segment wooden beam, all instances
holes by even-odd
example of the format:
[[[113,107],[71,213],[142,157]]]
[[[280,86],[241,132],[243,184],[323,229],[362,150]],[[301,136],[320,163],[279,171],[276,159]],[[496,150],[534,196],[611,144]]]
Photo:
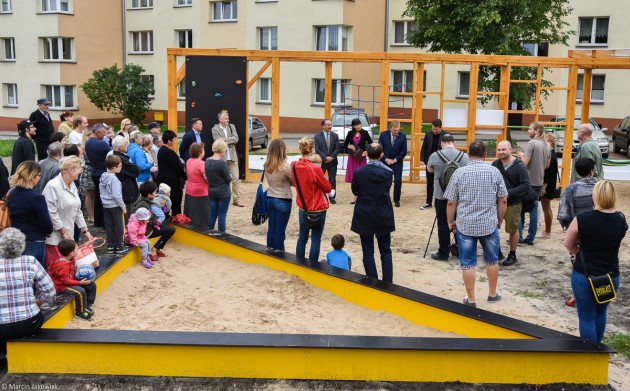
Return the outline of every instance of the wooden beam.
[[[272,63],[271,61],[267,61],[248,83],[247,86],[248,91],[253,85],[262,75],[269,67]]]
[[[380,119],[380,127],[381,131],[387,129],[388,116],[389,90],[389,78],[390,68],[389,61],[386,60],[381,63],[381,96]]]
[[[561,186],[564,190],[569,185],[572,166],[571,162],[572,158],[573,128],[573,119],[575,116],[575,107],[578,71],[578,66],[574,65],[569,69],[567,101],[566,102],[566,112],[565,114],[566,122],[564,134],[563,151],[561,177]]]
[[[271,112],[271,131],[272,139],[278,139],[280,131],[279,125],[280,109],[280,59],[275,57],[272,61],[272,83],[271,93],[272,97]]]
[[[468,126],[467,146],[475,139],[476,117],[477,98],[478,82],[478,77],[479,65],[476,63],[472,63],[470,69],[469,86],[468,119]]]
[[[178,123],[177,117],[178,113],[177,108],[177,71],[176,56],[168,53],[167,60],[167,68],[168,90],[167,100],[168,114],[168,129],[170,129],[177,133]],[[173,148],[177,149],[177,137]],[[185,76],[185,66],[182,70]]]
[[[592,83],[592,69],[585,69],[583,76],[582,104],[581,117],[581,123],[587,123],[590,116],[589,113],[591,97]],[[567,116],[567,122],[569,122],[568,117]]]
[[[183,81],[186,75],[186,62],[183,62],[179,69],[177,70],[176,79],[176,85],[177,85]]]
[[[324,118],[330,118],[332,111],[332,62],[325,62],[325,78],[324,101]],[[341,102],[344,104],[345,106],[345,102]]]

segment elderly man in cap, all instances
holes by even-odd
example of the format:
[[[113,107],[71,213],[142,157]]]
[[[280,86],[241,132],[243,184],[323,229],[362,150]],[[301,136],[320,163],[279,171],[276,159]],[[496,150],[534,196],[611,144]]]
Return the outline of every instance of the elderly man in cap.
[[[38,160],[43,160],[47,158],[47,148],[50,143],[50,137],[55,131],[52,119],[49,112],[49,107],[52,103],[46,98],[41,98],[37,100],[38,109],[31,113],[29,119],[35,126],[37,130],[35,137],[36,149],[37,147]]]
[[[14,145],[12,153],[11,175],[14,174],[19,164],[24,161],[35,160],[35,149],[32,141],[36,134],[36,127],[30,120],[24,120],[18,123],[18,130],[19,136]]]

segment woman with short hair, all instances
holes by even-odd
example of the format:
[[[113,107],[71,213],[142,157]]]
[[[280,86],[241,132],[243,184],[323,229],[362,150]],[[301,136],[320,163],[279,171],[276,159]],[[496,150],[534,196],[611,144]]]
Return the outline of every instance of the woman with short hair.
[[[204,147],[204,143],[193,143],[190,147],[190,157],[186,163],[186,171],[188,180],[186,186],[186,191],[184,207],[184,214],[191,219],[191,225],[196,228],[207,228],[210,211],[210,205],[208,197],[208,182],[205,171],[205,164],[203,158],[205,154]]]
[[[129,142],[130,132],[130,131],[132,124],[130,119],[128,118],[124,118],[121,122],[120,130],[117,135],[120,136],[124,137],[127,142]]]
[[[137,179],[138,185],[151,179],[151,173],[157,171],[157,165],[155,165],[153,161],[149,161],[149,158],[147,152],[150,153],[152,142],[152,137],[148,135],[143,136],[140,131],[133,131],[130,136],[130,140],[133,140],[133,144],[130,144],[127,151],[132,163],[139,167],[140,173]]]
[[[184,163],[173,149],[177,140],[177,135],[172,130],[166,130],[162,135],[163,144],[160,148],[157,155],[157,162],[159,169],[156,180],[157,184],[166,183],[171,189],[170,197],[172,202],[171,210],[173,216],[181,213],[181,207],[183,195],[183,189],[187,179],[186,171],[184,169]]]
[[[226,141],[218,140],[213,143],[212,148],[214,154],[205,160],[205,171],[208,182],[208,194],[210,206],[210,213],[208,221],[208,227],[214,231],[218,219],[218,230],[222,232],[226,232],[226,218],[231,196],[230,184],[232,179],[229,169],[226,162],[223,158],[227,149]]]
[[[87,118],[81,115],[74,116],[73,125],[73,130],[69,133],[68,138],[68,144],[72,144],[83,145],[83,137],[84,131],[88,128],[89,124]]]
[[[61,123],[58,128],[58,132],[62,133],[65,137],[68,137],[70,133],[71,133],[73,129],[74,115],[72,112],[68,111],[64,111],[60,116]]]

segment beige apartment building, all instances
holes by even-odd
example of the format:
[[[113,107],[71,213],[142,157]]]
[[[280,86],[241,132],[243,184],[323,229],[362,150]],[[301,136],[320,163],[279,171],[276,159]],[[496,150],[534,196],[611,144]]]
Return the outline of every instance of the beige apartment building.
[[[166,49],[170,47],[293,50],[422,52],[406,43],[405,34],[413,27],[413,21],[403,17],[406,0],[119,0],[82,1],[76,0],[0,0],[0,81],[2,88],[0,102],[0,129],[14,129],[17,121],[27,117],[34,108],[36,99],[45,96],[53,102],[53,114],[64,110],[77,111],[94,120],[112,118],[110,114],[96,110],[78,87],[89,78],[93,70],[115,64],[135,63],[143,66],[154,84],[152,109],[145,118],[146,122],[166,116],[167,100]],[[590,49],[616,49],[630,46],[627,40],[628,28],[622,15],[628,0],[613,0],[597,3],[581,0],[572,0],[573,12],[567,21],[576,33],[569,46],[528,45],[534,56],[566,56],[569,50]],[[281,67],[280,94],[281,131],[311,131],[318,129],[321,118],[331,113],[324,113],[324,63],[283,63]],[[333,67],[333,107],[349,106],[363,108],[370,118],[380,115],[381,77],[380,64],[352,63],[336,63]],[[591,115],[608,128],[630,113],[626,103],[630,72],[621,70],[594,70]],[[268,69],[249,91],[248,106],[250,114],[259,116],[269,125],[271,93],[271,74]],[[469,66],[449,64],[445,73],[445,100],[468,96]],[[411,92],[413,81],[412,64],[395,63],[390,66],[390,92]],[[411,102],[409,97],[391,96],[388,103],[390,118],[409,117]],[[558,93],[544,102],[544,113],[549,116],[565,111],[566,99]],[[439,89],[441,66],[426,65],[425,88],[429,91]],[[439,97],[427,95],[424,104],[426,122],[438,115]],[[566,84],[567,72],[557,70],[545,76],[556,85]],[[185,108],[185,87],[182,83],[178,89],[180,118],[182,124]],[[249,77],[259,71],[262,63],[249,63]]]

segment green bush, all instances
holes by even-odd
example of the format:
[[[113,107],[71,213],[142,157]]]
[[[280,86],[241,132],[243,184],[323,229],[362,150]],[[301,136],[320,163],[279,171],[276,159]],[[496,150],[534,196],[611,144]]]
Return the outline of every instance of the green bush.
[[[16,140],[0,140],[0,157],[11,157],[14,146]]]

